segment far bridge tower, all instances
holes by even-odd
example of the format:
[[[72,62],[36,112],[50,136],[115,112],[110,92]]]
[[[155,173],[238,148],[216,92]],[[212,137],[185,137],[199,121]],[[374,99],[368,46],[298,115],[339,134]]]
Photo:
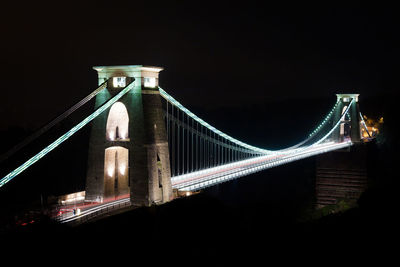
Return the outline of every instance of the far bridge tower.
[[[352,100],[354,100],[352,105],[350,107],[349,111],[346,116],[342,119],[339,126],[337,130],[334,131],[333,136],[333,141],[343,141],[346,137],[351,139],[352,143],[358,143],[361,139],[361,134],[360,113],[359,104],[358,100],[359,94],[336,94],[337,98],[338,106],[336,110],[334,121],[338,121],[341,117],[350,104]]]
[[[327,153],[321,154],[316,157],[316,207],[320,208],[329,205],[334,205],[341,201],[345,201],[351,203],[357,200],[367,187],[368,182],[367,163],[367,153],[366,144],[362,144],[361,133],[360,112],[358,98],[360,94],[337,94],[337,103],[336,112],[334,115],[334,124],[340,120],[339,126],[333,133],[333,141],[338,142],[342,142],[349,139],[356,145],[343,149],[337,150]],[[349,109],[348,114],[341,118],[348,107]]]

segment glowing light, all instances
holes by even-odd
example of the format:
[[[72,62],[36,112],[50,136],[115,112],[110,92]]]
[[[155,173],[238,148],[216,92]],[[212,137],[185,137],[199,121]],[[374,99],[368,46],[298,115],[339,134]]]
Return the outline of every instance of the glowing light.
[[[85,198],[85,193],[83,190],[82,192],[78,192],[66,195],[61,197],[61,202],[63,205],[66,204],[74,202],[79,202],[84,200]]]
[[[119,171],[121,175],[124,175],[126,168],[127,167],[123,164],[122,163],[120,167],[119,165]]]
[[[109,177],[113,177],[114,172],[114,168],[110,166],[110,167],[107,168],[107,173]]]
[[[120,139],[126,139],[127,137],[127,132],[126,131],[122,131],[121,129],[120,134]]]
[[[113,77],[113,86],[116,88],[121,87],[125,87],[126,85],[126,77]]]
[[[310,146],[305,149],[295,149],[291,150],[286,153],[275,156],[263,156],[227,164],[204,170],[173,177],[171,178],[172,186],[173,188],[185,193],[186,196],[187,191],[193,191],[214,185],[219,183],[237,178],[259,171],[305,158],[350,146],[353,144],[350,140],[342,143],[328,142],[320,145]]]
[[[109,139],[112,141],[116,140],[115,139],[115,132],[114,131],[110,131],[109,134]]]
[[[326,125],[326,122],[330,120],[333,114],[334,110],[335,110],[339,103],[339,99],[337,99],[337,101],[332,109],[328,114],[320,125],[318,125],[318,126],[315,130],[310,133],[312,134],[309,134],[309,137],[311,137],[317,133],[318,133],[322,126]]]
[[[107,119],[106,130],[107,131],[109,140],[113,141],[116,139],[127,139],[128,135],[129,119],[128,113],[125,105],[121,102],[116,102],[111,108]]]
[[[144,80],[144,87],[155,88],[156,86],[156,78],[152,77],[145,77]]]

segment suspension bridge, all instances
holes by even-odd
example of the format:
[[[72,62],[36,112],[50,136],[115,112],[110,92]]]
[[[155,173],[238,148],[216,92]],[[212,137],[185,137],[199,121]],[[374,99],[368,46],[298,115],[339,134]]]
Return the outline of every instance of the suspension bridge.
[[[325,118],[299,143],[284,149],[274,150],[253,146],[226,134],[198,117],[160,87],[158,81],[159,73],[163,68],[137,65],[127,66],[105,66],[93,67],[98,73],[99,87],[87,96],[51,122],[4,154],[1,159],[7,158],[19,152],[21,148],[33,142],[48,130],[62,121],[95,97],[95,111],[22,164],[0,179],[0,190],[6,190],[6,184],[10,182],[25,170],[33,165],[85,126],[91,123],[91,135],[89,144],[88,165],[85,192],[73,192],[58,209],[56,217],[62,222],[70,222],[102,214],[127,206],[146,206],[165,203],[177,197],[263,170],[331,151],[347,148],[361,141],[361,131],[368,131],[359,108],[358,94],[337,94],[336,101],[331,110],[326,112]]]

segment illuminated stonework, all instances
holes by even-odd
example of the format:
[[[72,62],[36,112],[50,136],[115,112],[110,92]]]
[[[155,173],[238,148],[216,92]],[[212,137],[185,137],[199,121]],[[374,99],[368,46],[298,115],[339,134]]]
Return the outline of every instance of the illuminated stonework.
[[[358,99],[360,94],[337,94],[337,109],[334,115],[334,121],[338,121],[340,117],[340,127],[333,132],[332,140],[337,141],[342,141],[349,138],[354,142],[360,142],[361,138],[360,118],[359,113],[360,113]],[[347,114],[343,117],[342,114]]]
[[[341,120],[340,129],[340,134],[341,138],[344,136],[345,132],[345,120],[346,120],[345,116],[342,115],[346,112],[347,108],[347,105],[345,105],[342,109],[341,116],[342,116]],[[346,100],[343,101],[346,102]]]
[[[96,106],[102,106],[105,100],[120,92],[125,90],[124,81],[127,88],[133,86],[132,90],[111,107],[108,113],[104,112],[98,119],[93,122],[89,147],[85,200],[101,202],[111,198],[130,197],[131,204],[137,206],[165,203],[173,199],[170,168],[168,143],[165,126],[161,98],[158,88],[158,77],[162,68],[137,65],[128,65],[124,66],[100,66],[94,67],[98,74],[98,83],[106,82],[107,86],[103,93],[96,96]]]
[[[128,149],[119,146],[116,146],[105,149],[104,180],[104,198],[116,197],[122,195],[129,193],[129,176],[128,171],[129,157],[129,153]]]
[[[120,102],[116,102],[111,108],[108,116],[106,128],[106,136],[107,140],[111,141],[120,140],[127,140],[128,136],[129,118],[127,110],[124,104]]]

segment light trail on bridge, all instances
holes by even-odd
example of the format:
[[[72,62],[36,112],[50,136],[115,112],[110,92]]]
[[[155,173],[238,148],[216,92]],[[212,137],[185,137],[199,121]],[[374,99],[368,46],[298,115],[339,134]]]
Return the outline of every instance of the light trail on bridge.
[[[353,118],[349,111],[352,106],[352,115],[356,109],[355,103],[358,98],[358,94],[339,95],[334,106],[317,127],[302,141],[294,145],[282,149],[272,150],[254,146],[238,140],[212,126],[194,114],[162,89],[158,87],[154,89],[141,91],[145,95],[160,95],[159,104],[145,108],[156,109],[158,114],[163,114],[155,120],[154,128],[160,124],[161,136],[165,134],[165,141],[163,145],[167,144],[164,156],[168,159],[163,164],[157,151],[157,158],[149,158],[148,167],[155,162],[158,175],[149,178],[152,174],[142,173],[148,175],[147,179],[156,179],[167,178],[168,191],[164,196],[169,196],[161,201],[168,201],[172,199],[172,189],[183,192],[196,191],[227,181],[270,168],[323,153],[352,146],[353,136],[349,139],[344,130],[347,123]],[[135,203],[135,193],[127,186],[126,190],[117,192],[131,192],[122,196],[118,193],[106,194],[100,190],[94,199],[89,198],[85,199],[90,202],[63,206],[62,211],[56,218],[63,223],[68,223],[80,219],[85,220],[90,217],[101,215],[106,212],[130,205]],[[91,114],[78,124],[27,161],[0,180],[0,188],[25,170],[34,164],[114,104],[120,99],[122,104],[126,100],[121,98],[134,88],[134,77],[129,86],[118,88],[113,97],[104,103]],[[54,124],[70,114],[104,89],[107,83],[105,82],[91,94],[55,120]],[[131,133],[133,142],[138,142],[137,146],[145,146],[149,144],[135,140],[135,133]],[[132,168],[136,164],[127,161],[122,172],[127,168]],[[147,199],[150,203],[161,203],[159,199]],[[106,196],[111,196],[115,194],[117,198],[102,199]],[[110,182],[114,184],[114,190],[118,187],[115,179]],[[122,128],[117,125],[115,130],[116,134]],[[128,111],[124,122],[129,123]],[[152,133],[145,126],[145,134]],[[123,142],[130,142],[129,138],[124,138]],[[116,154],[114,167],[118,165]],[[141,96],[139,86],[138,91],[136,96]],[[108,173],[108,178],[117,179]],[[127,131],[122,136],[129,136]],[[128,177],[132,182],[131,172]],[[117,144],[107,144],[113,147]],[[107,165],[97,166],[102,168]],[[104,141],[100,139],[99,143]]]
[[[180,191],[197,191],[224,182],[267,169],[319,154],[352,146],[353,144],[350,140],[339,143],[328,142],[303,149],[294,149],[278,155],[267,155],[228,164],[217,167],[171,178],[172,187]],[[79,220],[85,220],[85,217],[94,217],[97,215],[103,215],[105,212],[130,205],[130,199],[129,194],[115,199],[111,198],[105,200],[101,203],[84,203],[77,205],[73,204],[62,207],[69,212],[55,217],[60,223],[70,223]],[[73,209],[80,209],[80,213],[73,214]]]
[[[85,217],[89,216],[100,215],[104,214],[105,211],[109,212],[111,210],[115,210],[119,208],[124,207],[130,206],[130,197],[121,197],[116,200],[96,204],[92,205],[88,205],[82,204],[84,205],[74,207],[74,210],[83,209],[79,213],[75,214],[70,210],[66,215],[56,216],[55,218],[61,223],[69,223],[81,219],[85,219]]]
[[[335,142],[327,140],[345,117],[354,101],[353,99],[344,111],[339,119],[330,129],[310,145],[301,147],[295,146],[265,154],[237,161],[184,174],[172,176],[171,181],[172,188],[182,192],[193,191],[197,191],[224,182],[267,169],[319,154],[351,146],[353,143],[349,140],[342,142]],[[81,209],[78,215],[70,211],[67,215],[58,220],[63,223],[69,223],[80,219],[83,220],[87,217],[98,215],[111,208],[120,207],[120,205],[129,205],[130,201],[130,196],[122,198],[105,200],[101,203],[91,204],[84,204],[73,207]],[[197,130],[196,134],[200,134],[200,136],[207,137]],[[326,118],[321,125],[328,124]],[[189,113],[192,117],[198,119],[193,113]],[[332,111],[328,113],[328,117],[332,117]],[[315,130],[310,136],[316,136]],[[319,125],[317,132],[322,128]],[[218,131],[213,126],[211,129]],[[306,143],[303,140],[302,144]]]
[[[284,164],[301,159],[330,151],[352,146],[352,141],[347,141],[340,143],[335,143],[331,142],[317,145],[304,149],[297,149],[293,152],[286,152],[279,155],[271,156],[262,156],[216,167],[184,175],[171,177],[172,187],[181,191],[192,191],[197,190],[220,183],[220,182],[238,178],[258,171]]]

